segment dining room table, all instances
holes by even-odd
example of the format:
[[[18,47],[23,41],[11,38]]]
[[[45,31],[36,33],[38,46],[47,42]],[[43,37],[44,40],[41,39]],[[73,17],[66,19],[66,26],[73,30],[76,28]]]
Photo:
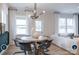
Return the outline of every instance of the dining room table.
[[[32,42],[38,42],[46,40],[52,40],[47,37],[40,36],[38,39],[34,38],[31,36],[28,37],[26,36],[22,37],[20,37],[18,41],[21,42],[25,43]]]
[[[19,43],[33,43],[34,47],[34,54],[37,55],[38,53],[37,49],[38,51],[38,42],[41,42],[47,40],[52,40],[48,38],[50,37],[41,36],[37,39],[32,37],[33,36],[27,36],[29,37],[25,36],[24,37],[20,37],[18,40]]]

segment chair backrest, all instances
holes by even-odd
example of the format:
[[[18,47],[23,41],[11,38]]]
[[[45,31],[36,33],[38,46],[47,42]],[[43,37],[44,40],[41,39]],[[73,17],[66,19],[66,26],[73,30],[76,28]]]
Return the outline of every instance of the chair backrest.
[[[30,42],[28,43],[19,43],[20,45],[20,49],[23,50],[30,51],[31,49],[31,43]]]
[[[27,43],[22,43],[21,41],[21,43],[17,41],[21,39],[17,38],[15,40],[14,38],[14,42],[16,46],[16,47],[20,47],[21,50],[25,50],[30,51],[31,49],[31,42]]]
[[[50,46],[52,42],[52,40],[48,40],[50,41],[47,41],[47,48],[50,47]]]
[[[40,47],[41,47],[45,49],[49,47],[50,47],[50,46],[52,42],[52,40],[47,40],[40,42]]]
[[[17,47],[20,47],[20,45],[18,41],[19,38],[15,38],[17,39],[14,39],[14,42]]]
[[[32,36],[34,37],[32,38],[38,39],[39,37],[40,36],[41,36],[40,32],[35,32]]]

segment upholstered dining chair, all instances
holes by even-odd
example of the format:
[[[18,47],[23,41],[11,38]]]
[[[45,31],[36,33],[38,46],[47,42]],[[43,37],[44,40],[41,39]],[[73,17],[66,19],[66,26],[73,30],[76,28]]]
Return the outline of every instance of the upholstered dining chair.
[[[46,53],[46,52],[50,51],[47,49],[51,46],[52,40],[45,40],[40,42],[39,43],[39,49],[41,50],[42,54],[46,55],[50,55]]]
[[[14,42],[16,47],[20,47],[20,45],[18,41],[16,41],[20,39],[19,38],[16,38],[15,40],[14,38]],[[17,51],[19,52],[14,52],[13,55],[17,54],[18,53],[24,53],[24,51]]]
[[[38,37],[41,36],[41,33],[36,31],[36,32],[33,33],[32,37],[36,39],[40,38]]]
[[[31,42],[27,43],[20,43],[17,41],[21,39],[17,38],[14,40],[16,47],[21,47],[19,48],[23,51],[19,51],[12,54],[23,53],[26,55],[28,53],[25,53],[30,51],[31,53],[31,45],[30,47]]]

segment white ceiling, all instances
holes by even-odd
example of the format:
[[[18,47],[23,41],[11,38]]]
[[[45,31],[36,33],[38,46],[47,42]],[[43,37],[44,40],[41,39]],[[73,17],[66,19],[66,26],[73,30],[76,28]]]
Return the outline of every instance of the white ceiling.
[[[79,4],[77,3],[37,3],[37,8],[40,10],[46,10],[48,12],[54,12],[67,13],[79,13]],[[28,9],[33,9],[34,4],[32,3],[8,3],[8,6],[11,7],[15,8],[19,10],[24,10],[25,8]]]

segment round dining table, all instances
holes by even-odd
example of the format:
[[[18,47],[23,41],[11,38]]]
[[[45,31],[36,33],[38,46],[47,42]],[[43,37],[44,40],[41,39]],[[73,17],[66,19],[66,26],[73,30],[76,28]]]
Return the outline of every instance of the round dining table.
[[[30,36],[28,37],[24,36],[26,37],[22,37],[17,41],[20,42],[24,43],[33,42],[41,42],[39,41],[49,40],[49,38],[47,37],[43,37],[36,39]]]
[[[19,44],[20,43],[34,43],[35,54],[39,53],[36,51],[38,49],[38,45],[37,42],[39,42],[47,40],[52,40],[47,37],[45,37],[41,36],[40,38],[36,39],[30,36],[28,37],[25,36],[18,39]]]

